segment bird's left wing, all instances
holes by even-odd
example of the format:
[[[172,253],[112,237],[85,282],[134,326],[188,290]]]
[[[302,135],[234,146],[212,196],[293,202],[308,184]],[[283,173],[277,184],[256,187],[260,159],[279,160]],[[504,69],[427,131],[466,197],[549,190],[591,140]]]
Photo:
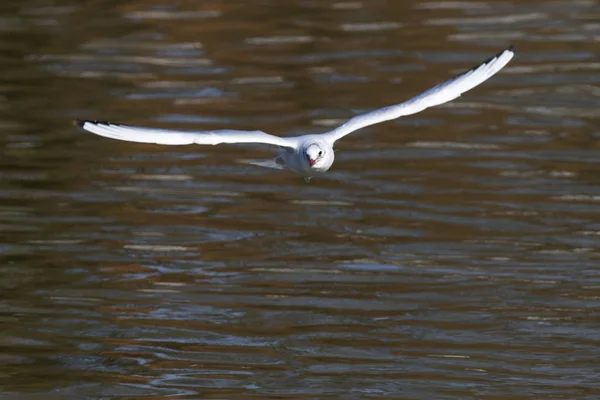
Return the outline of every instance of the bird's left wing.
[[[261,131],[226,130],[204,131],[185,131],[149,128],[125,125],[106,122],[83,120],[78,120],[77,124],[84,129],[98,135],[110,138],[133,142],[144,143],[151,143],[169,145],[183,145],[190,144],[213,145],[224,143],[260,143],[289,148],[296,148],[297,138],[284,138],[268,134]]]
[[[402,103],[378,109],[352,118],[342,125],[331,131],[323,134],[323,138],[332,144],[337,140],[352,132],[367,126],[417,113],[431,107],[445,103],[455,99],[465,92],[479,85],[491,77],[504,67],[514,57],[514,47],[510,47],[472,69],[462,73]]]

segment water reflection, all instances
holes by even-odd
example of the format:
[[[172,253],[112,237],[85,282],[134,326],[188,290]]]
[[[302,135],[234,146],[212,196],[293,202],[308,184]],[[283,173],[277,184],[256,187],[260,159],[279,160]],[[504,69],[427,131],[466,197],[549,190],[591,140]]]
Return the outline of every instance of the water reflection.
[[[0,79],[2,276],[0,280],[3,330],[1,378],[6,396],[53,395],[57,397],[304,398],[502,398],[534,393],[537,397],[598,398],[595,358],[597,339],[599,212],[595,118],[598,93],[595,41],[599,31],[597,2],[373,2],[345,1],[262,3],[134,2],[42,3],[30,0],[0,6]],[[259,128],[279,135],[321,132],[357,113],[406,99],[511,43],[518,45],[518,58],[501,74],[457,101],[422,114],[371,127],[342,141],[333,170],[308,185],[290,173],[261,169],[241,162],[271,156],[266,149],[238,147],[161,147],[104,140],[79,131],[69,124],[74,118],[96,118],[174,128]]]

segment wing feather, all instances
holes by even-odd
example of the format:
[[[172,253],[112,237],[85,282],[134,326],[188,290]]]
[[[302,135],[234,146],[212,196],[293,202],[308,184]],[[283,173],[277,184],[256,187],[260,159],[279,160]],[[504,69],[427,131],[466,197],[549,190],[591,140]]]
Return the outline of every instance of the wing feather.
[[[225,143],[257,143],[268,144],[282,147],[293,148],[297,147],[295,138],[284,138],[271,135],[261,131],[226,130],[204,131],[185,131],[139,127],[100,121],[78,120],[77,124],[84,129],[98,135],[110,138],[133,142],[144,143],[150,143],[168,145],[185,145],[190,144],[213,145]]]
[[[477,66],[454,77],[402,103],[378,109],[352,118],[337,128],[324,134],[325,139],[332,143],[350,133],[367,126],[417,113],[431,107],[445,103],[455,99],[467,91],[479,85],[491,77],[504,67],[514,57],[514,48],[511,46]]]

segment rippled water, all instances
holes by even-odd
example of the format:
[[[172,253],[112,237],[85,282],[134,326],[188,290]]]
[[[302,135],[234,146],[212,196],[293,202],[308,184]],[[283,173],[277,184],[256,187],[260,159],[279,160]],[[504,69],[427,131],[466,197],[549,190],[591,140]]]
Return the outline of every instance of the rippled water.
[[[230,1],[226,2],[25,0],[0,5],[0,120],[1,334],[0,381],[4,396],[41,394],[64,398],[364,399],[369,398],[460,399],[600,398],[598,386],[600,199],[598,127],[600,8],[598,1],[504,2]],[[270,157],[270,149],[229,146],[164,147],[112,141],[79,131],[70,122],[77,117],[183,129],[256,128],[283,135],[326,131],[354,114],[403,100],[479,62],[514,42],[519,54],[501,74],[454,102],[407,118],[367,128],[341,141],[332,170],[308,184],[289,172],[256,168],[244,160]]]

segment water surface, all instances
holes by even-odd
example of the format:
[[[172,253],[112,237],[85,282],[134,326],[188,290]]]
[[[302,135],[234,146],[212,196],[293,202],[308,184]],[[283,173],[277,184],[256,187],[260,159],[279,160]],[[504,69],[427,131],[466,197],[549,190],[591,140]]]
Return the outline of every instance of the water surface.
[[[463,399],[598,398],[599,296],[600,194],[598,138],[600,4],[596,1],[465,2],[253,1],[208,2],[145,0],[127,3],[23,0],[0,5],[0,146],[1,354],[0,382],[5,396],[66,398],[299,399]],[[501,74],[452,103],[413,116],[363,129],[340,142],[332,170],[307,184],[291,173],[253,167],[244,161],[272,156],[269,148],[230,146],[162,147],[109,140],[79,131],[70,121],[85,118],[181,129],[259,129],[282,135],[323,132],[358,113],[401,101],[486,59],[511,43],[517,45],[518,55]]]

